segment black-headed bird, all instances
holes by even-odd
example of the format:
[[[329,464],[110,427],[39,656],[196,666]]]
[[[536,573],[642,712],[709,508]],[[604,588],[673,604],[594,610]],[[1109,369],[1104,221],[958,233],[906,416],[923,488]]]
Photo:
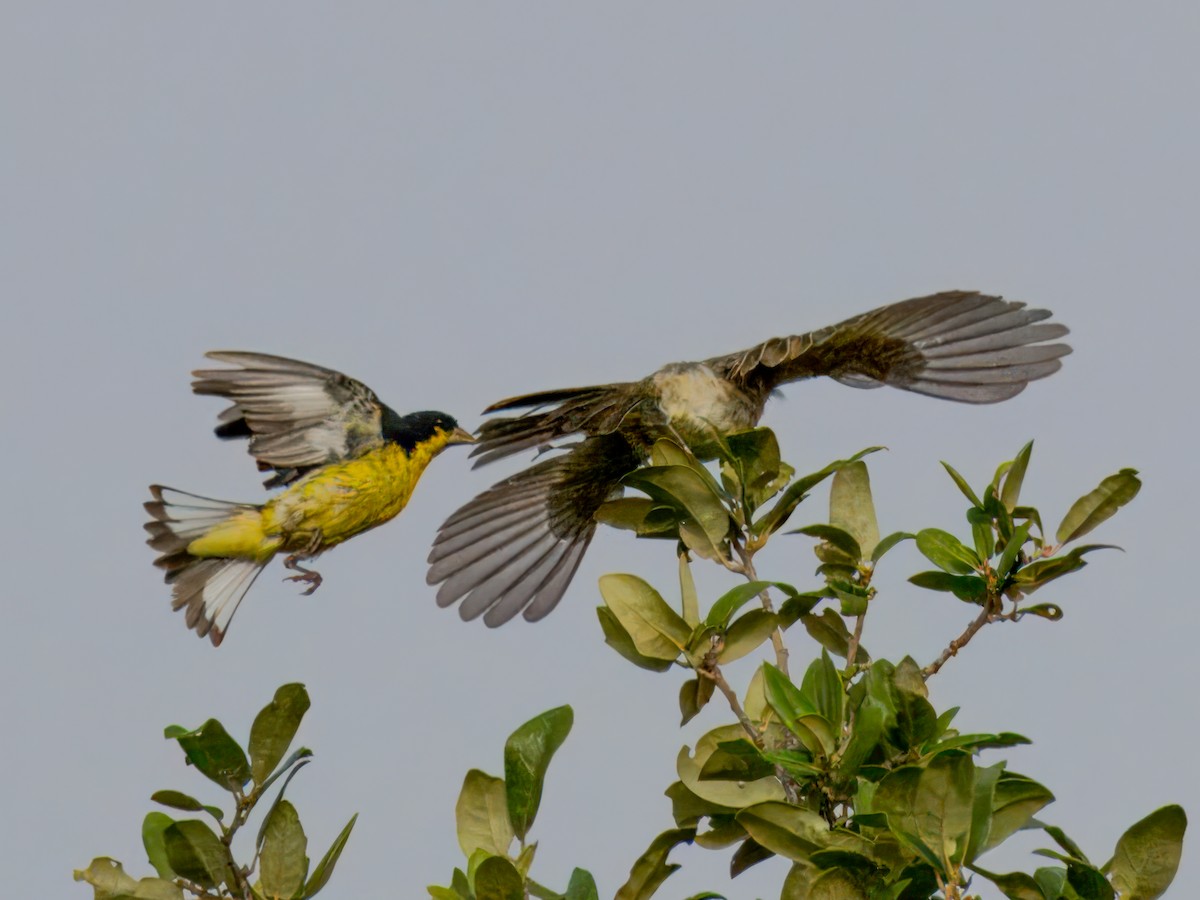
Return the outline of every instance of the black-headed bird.
[[[825,375],[854,387],[890,386],[945,399],[978,404],[999,402],[1020,393],[1029,382],[1057,372],[1070,346],[1048,342],[1069,332],[1062,324],[1042,322],[1052,313],[976,292],[954,291],[894,303],[812,333],[771,339],[747,350],[702,361],[669,364],[640,381],[539,392],[496,402],[485,413],[530,408],[528,413],[489,420],[478,431],[477,466],[524,450],[553,450],[555,441],[576,437],[559,452],[500,482],[461,507],[441,527],[429,557],[428,583],[441,585],[436,596],[441,607],[460,601],[459,614],[468,621],[482,615],[488,626],[499,626],[521,612],[531,622],[546,616],[562,598],[595,531],[598,507],[621,494],[621,479],[646,461],[650,447],[661,436],[685,443],[700,460],[716,457],[714,432],[723,435],[757,426],[769,396],[785,383]]]
[[[263,485],[285,489],[261,505],[211,499],[156,485],[150,487],[154,500],[144,505],[152,520],[146,524],[149,545],[161,554],[156,560],[173,590],[173,609],[186,609],[186,625],[219,646],[242,598],[272,557],[283,552],[285,567],[297,573],[289,579],[307,583],[309,595],[322,583],[320,574],[299,564],[340,543],[392,519],[405,508],[424,469],[446,446],[476,441],[447,414],[431,410],[400,415],[384,404],[367,386],[338,372],[299,361],[264,354],[220,351],[206,355],[233,368],[195,370],[194,393],[224,397],[234,404],[220,413],[216,434],[225,439],[246,438],[260,470],[273,472]]]

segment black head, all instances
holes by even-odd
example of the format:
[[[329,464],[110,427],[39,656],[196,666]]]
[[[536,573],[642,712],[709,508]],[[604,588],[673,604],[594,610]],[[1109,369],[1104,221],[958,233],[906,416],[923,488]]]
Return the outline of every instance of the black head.
[[[449,437],[446,443],[472,443],[475,439],[458,425],[457,421],[450,415],[439,411],[420,411],[401,416],[385,406],[382,416],[381,430],[384,440],[401,446],[407,453],[411,453],[417,446],[441,433],[446,433]]]

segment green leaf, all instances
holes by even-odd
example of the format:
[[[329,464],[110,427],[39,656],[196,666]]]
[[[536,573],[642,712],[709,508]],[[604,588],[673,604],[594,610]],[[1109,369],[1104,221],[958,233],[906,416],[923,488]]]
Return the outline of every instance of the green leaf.
[[[973,574],[982,567],[982,562],[974,551],[964,545],[952,535],[942,530],[934,528],[926,528],[917,533],[916,540],[918,550],[937,566],[948,573],[962,575]]]
[[[830,829],[828,824],[817,812],[781,802],[768,802],[755,805],[742,810],[736,816],[737,821],[757,843],[776,854],[792,860],[805,860],[811,852],[827,847],[830,839]]]
[[[721,742],[701,767],[699,777],[703,780],[752,781],[772,776],[775,770],[772,764],[765,759],[757,747],[747,739],[743,738],[737,740]]]
[[[777,616],[762,609],[754,609],[745,613],[732,623],[725,635],[724,647],[718,656],[718,662],[723,665],[741,658],[754,651],[770,638],[779,624]]]
[[[781,461],[777,439],[770,429],[761,427],[725,436],[725,447],[729,456],[722,464],[722,476],[730,493],[741,496],[747,507],[747,511],[751,513],[783,488],[795,472],[792,468]]]
[[[594,515],[598,523],[625,530],[634,531],[639,537],[675,537],[678,533],[677,519],[673,510],[659,502],[642,497],[624,497],[604,502]]]
[[[1032,439],[1020,450],[1012,462],[1006,474],[1000,493],[1000,501],[1011,514],[1017,506],[1033,445]]]
[[[764,687],[768,703],[780,718],[785,727],[795,735],[811,754],[828,756],[833,753],[837,742],[833,723],[820,714],[814,702],[799,689],[776,667],[768,663],[763,663]]]
[[[289,801],[281,800],[272,809],[265,823],[261,854],[259,859],[261,884],[266,894],[271,897],[290,898],[298,895],[304,886],[309,864],[307,854],[307,840],[295,808]]]
[[[947,878],[963,860],[971,828],[975,766],[968,755],[943,755],[934,758],[925,767],[905,766],[891,772],[880,783],[874,798],[875,809],[886,814],[890,830],[911,850]]]
[[[996,546],[994,528],[994,520],[988,511],[972,507],[967,511],[967,519],[971,526],[974,549],[981,560],[990,559],[994,554]]]
[[[502,856],[490,856],[481,862],[475,872],[474,884],[475,890],[475,900],[525,900],[524,880],[512,862]]]
[[[779,608],[777,612],[781,629],[786,629],[796,622],[809,614],[823,599],[834,596],[832,591],[827,585],[817,590],[799,593],[793,597],[789,597]]]
[[[187,811],[198,811],[206,809],[199,801],[190,796],[177,791],[169,790],[161,790],[151,795],[151,800],[171,808]]]
[[[813,703],[818,713],[831,723],[841,724],[843,713],[844,690],[841,677],[827,652],[823,651],[820,657],[812,662],[807,669],[801,684],[801,693]]]
[[[265,794],[268,788],[282,776],[287,775],[285,786],[299,770],[311,760],[313,753],[309,748],[301,747],[292,753],[265,781],[257,786],[257,790],[260,796]],[[212,807],[205,807],[206,810],[212,811]],[[282,797],[282,789],[277,798]],[[216,817],[221,818],[218,812]]]
[[[357,819],[356,813],[335,839],[333,843],[312,872],[304,889],[305,896],[309,898],[318,893],[328,882],[352,831]]]
[[[1057,899],[1063,896],[1063,891],[1066,884],[1066,869],[1058,867],[1043,867],[1035,870],[1034,879],[1043,893],[1044,897]]]
[[[162,879],[173,880],[176,876],[170,866],[166,851],[163,833],[175,820],[163,813],[155,811],[147,814],[143,821],[142,830],[143,845],[146,851],[148,860]]]
[[[830,496],[830,523],[853,536],[861,550],[860,558],[869,558],[878,544],[880,536],[871,491],[868,471],[865,462],[858,461],[844,467],[834,474]]]
[[[1015,529],[1012,535],[1006,544],[995,569],[997,577],[1002,580],[1007,577],[1017,560],[1019,552],[1029,537],[1030,523],[1026,522]]]
[[[730,877],[735,878],[739,875],[753,866],[773,857],[774,853],[756,842],[751,838],[746,838],[734,853],[730,861]]]
[[[1036,813],[1055,800],[1053,794],[1045,787],[1033,780],[1019,774],[1005,771],[1001,773],[994,792],[990,830],[977,855],[984,853],[998,846],[1011,835],[1028,826]]]
[[[262,784],[286,754],[304,715],[311,705],[309,697],[303,685],[298,683],[289,683],[276,689],[273,700],[258,713],[251,728],[248,746],[251,763],[251,776],[256,784]]]
[[[679,562],[679,574],[681,598],[681,609],[683,618],[689,627],[694,629],[700,622],[698,596],[687,553],[680,552],[678,556]]]
[[[600,591],[607,605],[633,640],[635,648],[640,655],[654,659],[673,661],[687,645],[692,631],[684,619],[669,606],[652,586],[636,576],[625,574],[607,574],[599,579]]]
[[[783,525],[813,487],[838,470],[857,461],[868,454],[884,449],[883,447],[870,447],[856,454],[848,459],[835,461],[817,472],[803,476],[793,481],[773,507],[752,525],[752,531],[756,536],[771,535]]]
[[[667,859],[671,850],[678,844],[692,841],[695,837],[696,831],[693,827],[666,831],[655,838],[648,848],[634,864],[631,869],[629,879],[616,893],[614,900],[649,900],[661,884],[675,871],[680,868],[679,864],[668,864]]]
[[[869,698],[856,712],[850,736],[842,752],[838,766],[839,777],[847,780],[853,778],[878,745],[883,733],[886,716],[885,709]]]
[[[911,575],[909,582],[919,587],[932,590],[953,593],[955,597],[966,602],[982,605],[987,595],[987,584],[983,579],[975,575],[954,575],[941,571],[932,570]]]
[[[598,890],[592,875],[587,871],[576,867],[572,872],[563,900],[599,900]]]
[[[797,590],[791,585],[780,582],[764,581],[751,581],[737,585],[725,593],[713,604],[704,620],[706,624],[722,629],[726,628],[733,614],[748,602],[772,587],[776,587],[789,597],[799,596]]]
[[[916,535],[906,532],[893,532],[880,540],[871,554],[871,562],[876,563],[891,549],[903,541],[908,540],[915,540]]]
[[[844,869],[831,869],[823,872],[813,883],[808,893],[808,900],[870,900],[870,896],[864,888],[859,878],[849,871]]]
[[[640,653],[632,637],[608,607],[602,606],[596,609],[606,643],[626,659],[638,667],[652,671],[661,672],[668,670],[673,666],[673,661],[679,654],[668,641],[662,646],[671,648],[663,651],[675,653],[671,659],[661,659],[645,656]]]
[[[1073,862],[1067,864],[1067,881],[1074,894],[1083,900],[1114,900],[1116,894],[1113,887],[1101,872],[1088,864]]]
[[[975,507],[982,508],[983,504],[975,493],[966,481],[954,468],[944,461],[940,462],[963,494]]]
[[[773,775],[753,781],[740,782],[705,780],[700,777],[706,763],[722,744],[742,739],[746,735],[740,725],[725,725],[709,731],[696,742],[694,755],[685,747],[680,750],[676,762],[677,773],[687,794],[674,786],[668,789],[677,823],[691,824],[692,815],[710,815],[714,813],[732,813],[741,808],[770,800],[784,800],[783,788]]]
[[[1077,547],[1062,556],[1036,560],[1021,568],[1012,575],[1009,586],[1024,594],[1031,593],[1047,583],[1084,567],[1087,563],[1082,557],[1088,553],[1101,549],[1121,549],[1112,545],[1091,544]]]
[[[564,705],[545,712],[526,722],[512,733],[506,742],[504,754],[506,795],[509,818],[516,836],[523,841],[536,816],[540,802],[545,776],[552,757],[570,732],[573,722],[573,712],[570,706]]]
[[[1057,529],[1056,538],[1059,544],[1064,544],[1086,534],[1113,515],[1118,509],[1131,501],[1141,489],[1141,483],[1134,469],[1126,468],[1104,479],[1098,487],[1075,502]]]
[[[481,849],[491,854],[501,856],[507,855],[515,836],[508,815],[504,780],[487,774],[477,769],[472,769],[466,775],[456,806],[456,821],[458,842],[463,854],[469,858],[475,850]]]
[[[713,695],[715,684],[710,678],[699,676],[684,682],[680,687],[679,698],[679,705],[681,713],[681,726],[686,724],[698,714],[709,701]]]
[[[689,519],[696,523],[713,545],[719,545],[726,539],[731,527],[729,513],[723,500],[711,484],[696,469],[680,465],[666,465],[638,469],[624,478],[622,483],[645,493],[653,500],[670,505],[679,511],[682,522]]]
[[[851,636],[842,618],[836,611],[827,608],[819,615],[810,614],[802,616],[805,627],[810,636],[831,653],[844,659],[847,655]],[[859,652],[860,656],[864,652],[860,645]]]
[[[992,828],[996,785],[1004,770],[1004,764],[1000,763],[989,767],[975,767],[974,794],[971,812],[971,825],[966,849],[963,855],[964,862],[970,864],[982,853]]]
[[[120,863],[108,857],[94,858],[86,870],[74,870],[73,876],[75,881],[83,881],[94,887],[94,900],[185,900],[181,889],[171,882],[160,878],[145,878],[137,880],[125,873]]]
[[[1088,862],[1088,858],[1081,848],[1059,827],[1047,825],[1043,825],[1043,830],[1066,852],[1066,856],[1051,853],[1052,856],[1065,862],[1072,861]]]
[[[830,578],[829,585],[840,602],[839,610],[844,617],[853,617],[866,615],[871,594],[869,589],[853,583]]]
[[[938,741],[933,749],[937,752],[941,752],[951,749],[964,749],[974,754],[986,749],[1004,748],[1032,743],[1028,738],[1014,733],[1003,732],[998,734],[956,734]]]
[[[867,695],[888,713],[885,719],[885,738],[900,752],[920,747],[937,733],[938,724],[936,712],[928,700],[925,685],[919,667],[907,656],[897,667],[885,660],[875,661],[867,672],[863,682]]]
[[[790,531],[789,534],[802,534],[817,538],[841,553],[839,558],[848,565],[852,565],[862,559],[864,554],[858,542],[852,534],[842,528],[831,525],[821,524],[814,524]],[[826,558],[819,551],[818,556],[826,563],[834,560]]]
[[[695,794],[681,781],[675,781],[663,792],[672,803],[672,816],[678,827],[696,827],[700,819],[709,816],[732,816],[736,809],[711,802]],[[690,774],[698,779],[701,768],[696,764]]]
[[[1026,873],[1018,872],[1003,874],[993,873],[973,865],[971,869],[991,881],[1010,900],[1046,900],[1036,880]]]
[[[1185,811],[1177,804],[1158,809],[1129,828],[1118,841],[1113,858],[1106,868],[1110,873],[1113,885],[1119,891],[1123,900],[1152,900],[1163,895],[1173,880],[1179,865],[1187,822]]]
[[[190,762],[200,772],[223,788],[232,792],[240,792],[251,776],[250,766],[242,749],[228,734],[220,722],[215,719],[210,719],[199,728],[191,732],[177,731],[178,725],[166,730],[165,737],[177,740]]]
[[[163,830],[163,839],[169,867],[178,875],[209,889],[214,889],[223,884],[233,887],[236,881],[229,867],[226,849],[219,839],[203,821],[193,819],[174,822]]]

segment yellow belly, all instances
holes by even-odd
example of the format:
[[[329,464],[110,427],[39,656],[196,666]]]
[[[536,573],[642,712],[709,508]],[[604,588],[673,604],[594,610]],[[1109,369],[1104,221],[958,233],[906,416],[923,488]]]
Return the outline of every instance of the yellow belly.
[[[329,465],[304,477],[261,508],[264,535],[280,539],[279,551],[297,552],[326,549],[394,518],[407,504],[429,458],[417,451],[411,459],[397,446],[389,444],[354,460]]]

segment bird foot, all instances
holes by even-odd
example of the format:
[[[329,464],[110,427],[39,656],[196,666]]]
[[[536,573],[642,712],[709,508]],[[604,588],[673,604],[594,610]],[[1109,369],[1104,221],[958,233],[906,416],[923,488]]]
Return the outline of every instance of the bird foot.
[[[323,580],[319,572],[302,567],[297,556],[293,555],[287,557],[284,561],[285,568],[295,571],[299,574],[284,577],[284,581],[303,582],[310,586],[302,592],[303,596],[311,595],[321,584]]]

